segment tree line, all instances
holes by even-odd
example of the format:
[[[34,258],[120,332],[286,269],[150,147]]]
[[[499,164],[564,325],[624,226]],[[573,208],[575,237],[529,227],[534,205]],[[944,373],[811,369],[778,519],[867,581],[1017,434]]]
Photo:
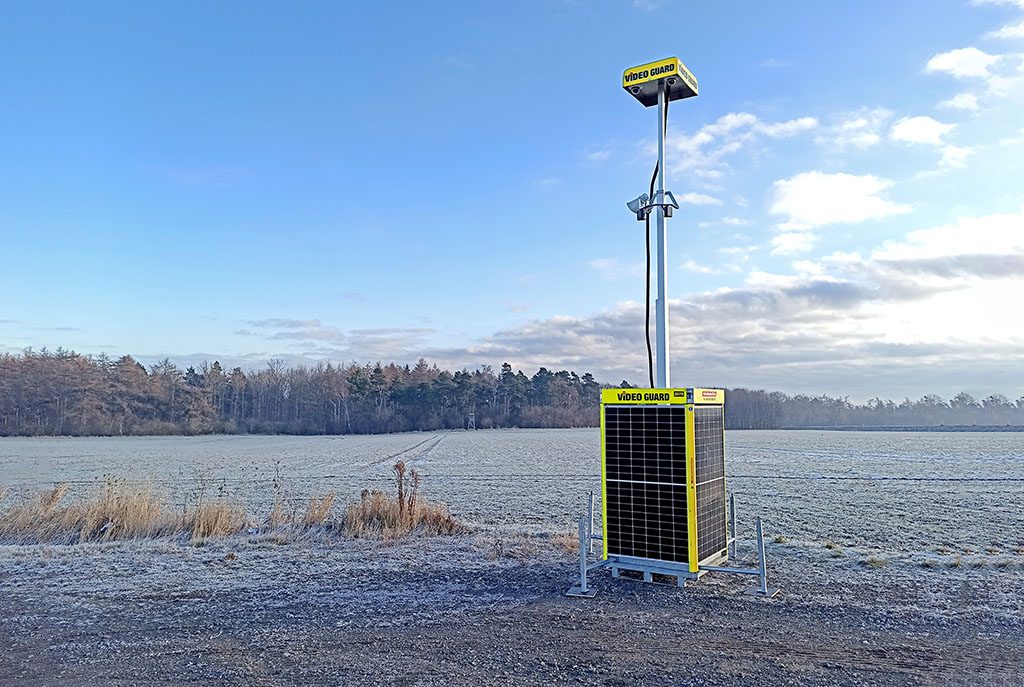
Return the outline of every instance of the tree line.
[[[114,435],[237,433],[326,434],[373,433],[466,428],[471,416],[476,427],[573,427],[594,425],[602,387],[591,374],[541,369],[530,377],[506,364],[496,374],[488,365],[475,370],[446,371],[421,359],[413,366],[381,363],[287,367],[275,359],[259,370],[223,369],[219,362],[181,369],[166,358],[148,369],[132,357],[84,356],[69,350],[43,351],[0,356],[0,435]]]
[[[580,427],[597,425],[601,385],[592,374],[541,368],[530,377],[506,363],[497,372],[488,366],[452,372],[420,360],[414,366],[382,363],[288,367],[274,359],[258,370],[223,369],[219,362],[182,369],[167,359],[147,368],[131,357],[85,356],[68,350],[44,350],[0,355],[0,435],[125,435],[237,433],[328,434],[371,433],[467,428],[471,417],[476,427]],[[860,405],[842,397],[796,395],[740,388],[727,390],[726,427],[737,429],[817,427],[980,425],[1024,426],[1024,396],[1014,401],[996,393],[979,401],[963,392],[948,400],[933,395],[898,403],[877,398]]]
[[[1004,426],[1024,427],[1024,395],[1012,401],[1002,394],[991,394],[980,400],[963,391],[948,400],[934,394],[928,394],[917,400],[906,398],[901,402],[876,397],[862,404],[853,403],[847,398],[836,398],[825,395],[789,395],[777,392],[739,388],[728,390],[726,400],[726,423],[728,427],[749,429],[804,428],[818,427],[831,428],[879,427]]]

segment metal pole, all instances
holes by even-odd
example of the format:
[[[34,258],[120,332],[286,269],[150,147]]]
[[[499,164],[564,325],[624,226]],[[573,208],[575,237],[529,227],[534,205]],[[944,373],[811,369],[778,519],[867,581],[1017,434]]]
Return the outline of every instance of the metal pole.
[[[729,500],[730,530],[731,540],[729,546],[729,559],[736,559],[736,520],[735,501],[734,494],[730,493]]]
[[[767,579],[767,567],[765,551],[762,528],[762,522],[759,515],[755,521],[760,573],[759,582],[759,594],[768,596]]]
[[[587,550],[585,546],[585,538],[586,527],[583,516],[581,516],[578,523],[579,529],[579,552],[580,574],[580,591],[584,594],[588,593],[587,574]]]
[[[665,151],[667,86],[659,83],[658,100],[659,119],[658,138],[658,170],[656,197],[658,203],[656,220],[657,236],[657,286],[656,309],[656,379],[658,388],[670,388],[669,341],[669,330],[666,275],[666,222],[664,206],[660,204],[665,202],[665,180],[666,174]]]
[[[588,553],[593,554],[594,538],[593,536],[595,523],[594,524],[595,510],[595,499],[593,490],[591,490],[589,494],[589,506],[588,510],[589,514],[589,526],[587,534],[588,549]]]

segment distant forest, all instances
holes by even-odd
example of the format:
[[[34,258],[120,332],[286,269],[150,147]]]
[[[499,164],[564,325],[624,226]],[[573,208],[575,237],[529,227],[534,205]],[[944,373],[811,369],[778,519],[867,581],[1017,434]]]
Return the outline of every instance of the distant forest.
[[[67,350],[0,354],[0,435],[128,435],[237,433],[326,434],[371,433],[466,428],[472,413],[477,428],[508,427],[577,427],[597,425],[601,385],[591,374],[542,368],[531,377],[505,363],[497,373],[488,366],[471,371],[446,371],[421,359],[415,366],[379,363],[288,367],[276,360],[259,370],[225,369],[217,362],[181,369],[166,359],[148,369],[131,357],[83,356]],[[1024,426],[1024,396],[1014,402],[997,393],[979,401],[963,392],[948,401],[933,395],[896,402],[876,398],[864,404],[852,404],[848,399],[729,388],[726,406],[726,427],[737,429],[764,429],[805,427]]]

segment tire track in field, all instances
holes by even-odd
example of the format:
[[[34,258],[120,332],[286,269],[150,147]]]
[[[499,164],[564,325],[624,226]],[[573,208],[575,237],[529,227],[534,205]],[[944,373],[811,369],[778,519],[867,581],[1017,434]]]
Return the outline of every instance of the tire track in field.
[[[430,454],[441,442],[445,438],[446,434],[430,436],[419,442],[402,450],[387,456],[371,463],[372,467],[379,467],[391,461],[416,461],[424,458]],[[433,442],[424,449],[414,454],[412,452],[429,442]]]

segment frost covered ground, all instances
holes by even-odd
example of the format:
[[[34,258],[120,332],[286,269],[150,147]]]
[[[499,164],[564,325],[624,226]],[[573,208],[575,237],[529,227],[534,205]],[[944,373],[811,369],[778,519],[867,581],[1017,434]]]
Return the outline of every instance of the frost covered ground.
[[[48,685],[563,684],[1020,684],[1024,663],[1024,459],[1020,435],[788,432],[731,432],[727,438],[730,487],[739,496],[741,557],[750,559],[752,515],[765,517],[772,577],[784,593],[772,602],[744,596],[747,579],[711,575],[684,591],[595,575],[598,599],[583,602],[561,596],[573,579],[576,558],[553,533],[569,531],[584,494],[597,481],[595,430],[552,430],[330,438],[238,437],[183,439],[0,440],[0,481],[26,491],[67,478],[87,490],[105,473],[156,479],[171,495],[187,491],[197,469],[260,504],[277,461],[295,496],[335,488],[343,498],[372,482],[384,486],[390,464],[400,457],[424,472],[430,497],[445,500],[478,531],[471,536],[384,542],[354,541],[325,532],[306,538],[231,538],[196,547],[182,540],[75,546],[0,546],[0,684]]]

